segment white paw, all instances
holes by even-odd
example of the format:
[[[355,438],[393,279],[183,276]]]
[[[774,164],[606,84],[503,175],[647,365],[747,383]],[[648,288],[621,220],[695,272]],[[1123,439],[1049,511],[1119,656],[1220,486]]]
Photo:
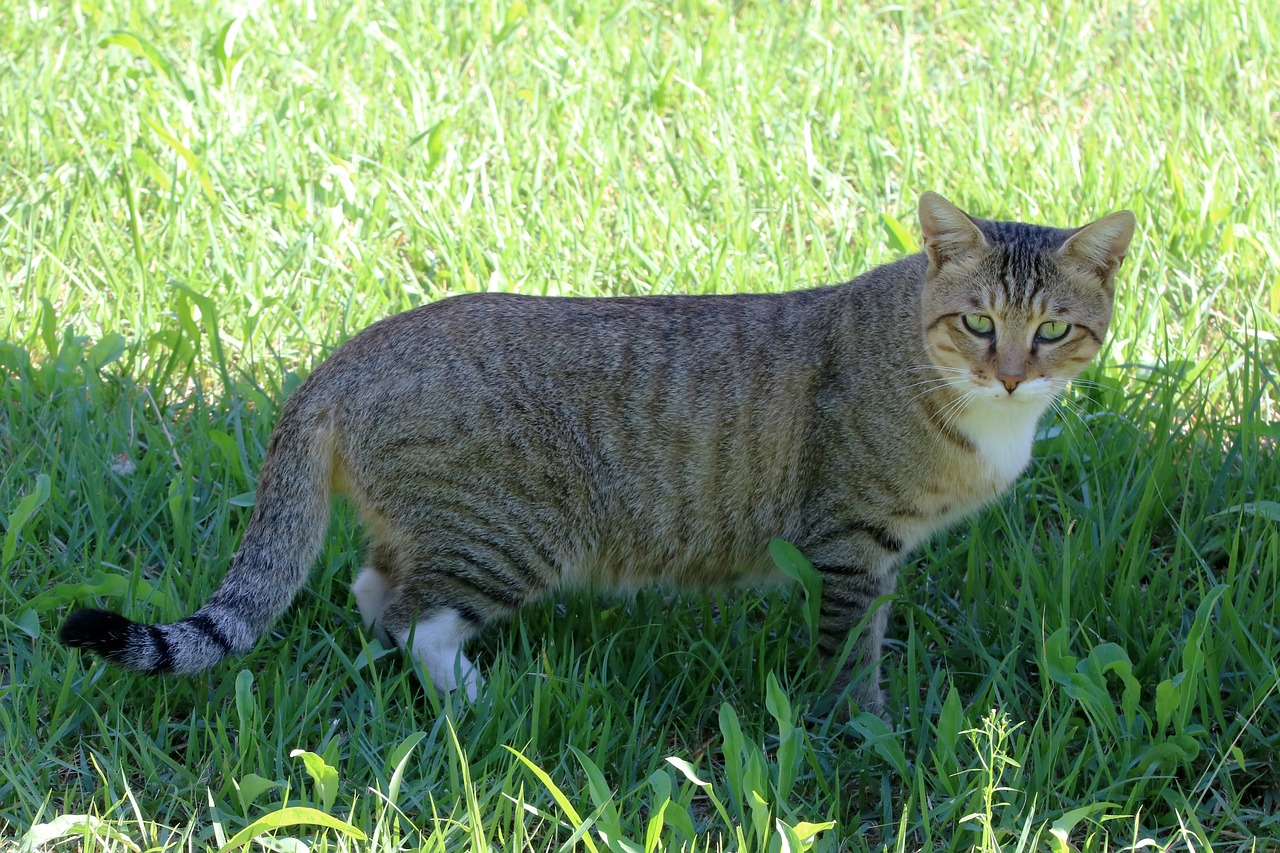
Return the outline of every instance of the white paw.
[[[389,584],[385,576],[381,572],[366,566],[361,571],[351,586],[363,624],[385,646],[391,646],[391,637],[377,624],[386,605],[389,592]]]
[[[484,682],[479,672],[462,651],[462,645],[474,631],[473,626],[461,618],[455,610],[442,610],[429,618],[418,622],[407,637],[396,636],[402,646],[409,646],[413,657],[422,663],[436,688],[442,692],[451,692],[460,688],[470,701],[475,701]]]

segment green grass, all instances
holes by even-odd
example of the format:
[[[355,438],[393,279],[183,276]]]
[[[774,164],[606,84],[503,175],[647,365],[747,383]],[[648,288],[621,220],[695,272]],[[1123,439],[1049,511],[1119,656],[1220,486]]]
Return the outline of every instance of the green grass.
[[[0,675],[0,838],[94,851],[205,849],[263,831],[320,849],[743,849],[896,850],[1264,850],[1280,845],[1280,342],[1280,52],[1273,17],[1261,0],[1058,5],[968,1],[908,5],[516,2],[194,3],[189,0],[75,0],[68,4],[13,3],[0,10]],[[552,602],[479,639],[475,655],[490,681],[484,702],[466,710],[424,686],[409,664],[363,640],[349,591],[360,534],[343,509],[307,592],[256,651],[201,678],[156,681],[108,669],[59,647],[55,630],[71,604],[96,601],[139,618],[178,618],[213,589],[234,549],[279,400],[332,347],[377,318],[444,295],[478,289],[586,295],[783,290],[847,279],[906,250],[916,196],[929,188],[982,215],[1073,225],[1125,206],[1140,220],[1105,357],[1039,442],[1034,466],[1001,503],[933,543],[903,572],[885,668],[897,730],[864,716],[843,727],[807,713],[817,694],[801,595],[782,592]]]

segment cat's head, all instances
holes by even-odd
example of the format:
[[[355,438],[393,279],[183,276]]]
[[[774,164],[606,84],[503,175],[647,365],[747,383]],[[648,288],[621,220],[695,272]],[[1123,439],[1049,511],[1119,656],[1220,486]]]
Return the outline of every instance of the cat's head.
[[[1134,214],[1123,209],[1077,229],[1059,229],[1013,222],[993,222],[971,217],[938,194],[926,192],[919,201],[919,217],[929,264],[923,295],[923,321],[929,358],[953,389],[970,398],[1043,404],[1061,392],[1098,352],[1112,317],[1114,276],[1124,258],[1135,228]]]

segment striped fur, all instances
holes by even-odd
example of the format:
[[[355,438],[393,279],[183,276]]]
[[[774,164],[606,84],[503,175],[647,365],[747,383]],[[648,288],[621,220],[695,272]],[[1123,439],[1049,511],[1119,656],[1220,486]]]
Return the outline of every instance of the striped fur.
[[[1133,216],[1124,210],[1076,231],[972,219],[933,193],[919,203],[926,252],[874,270],[845,285],[776,295],[575,299],[479,294],[452,298],[380,321],[346,343],[315,370],[284,406],[263,466],[253,517],[222,585],[194,615],[169,625],[145,626],[103,611],[78,611],[64,625],[62,638],[128,668],[192,674],[251,648],[300,590],[320,549],[333,492],[353,501],[371,537],[366,567],[354,588],[364,621],[418,655],[440,688],[478,689],[479,677],[460,651],[467,636],[559,586],[633,587],[659,581],[682,587],[759,581],[772,575],[765,547],[771,537],[788,538],[805,552],[824,575],[819,646],[834,656],[877,598],[893,590],[899,565],[922,540],[999,495],[1026,465],[1036,420],[1069,380],[1096,354],[1112,313],[1112,279],[1133,233]],[[887,615],[880,607],[839,675],[863,705],[882,709],[878,664]],[[1051,343],[1036,336],[1046,319],[1070,324],[1070,334]],[[991,317],[994,332],[982,337],[966,328],[964,315]]]

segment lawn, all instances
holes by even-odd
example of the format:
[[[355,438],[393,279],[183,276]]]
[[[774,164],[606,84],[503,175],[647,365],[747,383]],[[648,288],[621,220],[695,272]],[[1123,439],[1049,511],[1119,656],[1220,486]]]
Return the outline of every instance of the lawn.
[[[961,0],[921,3],[526,2],[25,0],[0,9],[0,850],[175,851],[262,844],[274,850],[1120,850],[1266,850],[1280,845],[1280,139],[1280,32],[1262,0],[1070,4]],[[257,471],[281,399],[336,345],[379,317],[452,294],[477,290],[586,295],[779,291],[845,280],[916,248],[915,198],[936,189],[977,215],[1073,226],[1124,207],[1139,219],[1107,348],[1062,407],[1044,422],[1031,468],[1003,500],[930,544],[902,571],[884,667],[893,721],[815,715],[819,681],[799,589],[701,595],[654,589],[629,600],[567,595],[483,635],[470,647],[489,684],[474,707],[435,693],[406,660],[363,636],[350,592],[362,535],[341,503],[308,590],[255,651],[197,678],[156,680],[117,671],[59,646],[55,632],[71,605],[96,603],[148,621],[184,616],[216,586],[247,520]]]

